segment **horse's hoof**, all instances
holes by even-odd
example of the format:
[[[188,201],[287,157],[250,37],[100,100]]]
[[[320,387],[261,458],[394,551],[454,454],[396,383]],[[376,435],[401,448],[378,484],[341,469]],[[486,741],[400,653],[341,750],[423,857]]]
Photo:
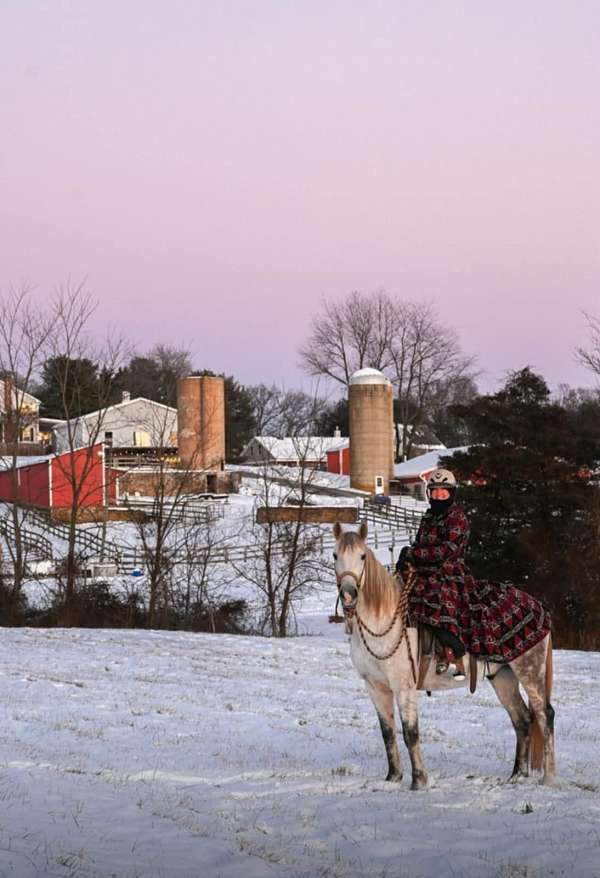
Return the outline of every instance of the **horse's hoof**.
[[[424,775],[414,776],[411,786],[411,791],[417,791],[421,790],[426,789],[428,784],[427,777]]]
[[[513,784],[518,783],[522,779],[527,778],[529,775],[528,771],[514,771],[508,780],[508,782]]]
[[[389,772],[385,779],[388,782],[400,783],[402,780],[403,775],[402,774]]]

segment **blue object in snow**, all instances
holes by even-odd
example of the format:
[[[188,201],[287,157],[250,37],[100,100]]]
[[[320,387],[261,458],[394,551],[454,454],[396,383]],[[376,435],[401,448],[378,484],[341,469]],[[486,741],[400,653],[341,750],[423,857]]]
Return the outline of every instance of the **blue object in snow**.
[[[135,577],[139,577],[143,575],[143,571],[139,568],[135,568],[131,571],[131,575]]]

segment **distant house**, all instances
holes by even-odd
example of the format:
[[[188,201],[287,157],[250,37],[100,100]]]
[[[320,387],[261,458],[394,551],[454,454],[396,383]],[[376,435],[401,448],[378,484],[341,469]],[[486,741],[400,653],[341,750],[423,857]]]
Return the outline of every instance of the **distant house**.
[[[28,443],[35,444],[40,442],[39,416],[40,400],[30,394],[15,387],[10,379],[4,378],[1,383],[0,388],[0,444],[15,443],[24,444]],[[19,436],[15,435],[14,421],[11,412],[20,411],[20,423]]]
[[[269,464],[287,466],[306,466],[318,469],[325,469],[327,465],[327,455],[329,450],[339,445],[342,440],[339,436],[328,437],[310,436],[289,437],[281,439],[268,436],[256,436],[244,448],[241,455],[242,462],[253,464]]]
[[[400,493],[410,494],[417,499],[426,500],[426,489],[427,481],[431,472],[439,466],[441,457],[451,457],[454,453],[466,451],[469,447],[458,447],[454,448],[445,448],[439,451],[432,451],[395,465],[394,470],[394,487]]]
[[[96,440],[116,448],[173,447],[177,445],[177,409],[140,397],[131,399],[125,393],[122,402],[69,421],[56,423],[52,429],[55,449],[59,453],[69,449],[69,430],[72,431],[72,444],[76,447],[83,447]]]

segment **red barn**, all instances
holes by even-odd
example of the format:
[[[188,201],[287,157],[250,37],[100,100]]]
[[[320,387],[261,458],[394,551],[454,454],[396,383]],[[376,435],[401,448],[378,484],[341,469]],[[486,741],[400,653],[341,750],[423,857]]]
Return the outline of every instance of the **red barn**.
[[[108,505],[114,500],[114,484],[106,484],[103,444],[99,443],[90,448],[81,448],[74,451],[44,457],[18,458],[17,481],[17,498],[13,497],[13,477],[10,458],[4,458],[4,470],[0,470],[0,501],[12,502],[16,499],[24,505],[47,508],[70,508],[73,500],[73,481],[81,487],[79,507],[100,507]],[[75,480],[71,475],[73,465],[75,469]]]
[[[327,471],[333,473],[346,475],[350,475],[350,455],[349,440],[345,439],[337,446],[327,452]]]

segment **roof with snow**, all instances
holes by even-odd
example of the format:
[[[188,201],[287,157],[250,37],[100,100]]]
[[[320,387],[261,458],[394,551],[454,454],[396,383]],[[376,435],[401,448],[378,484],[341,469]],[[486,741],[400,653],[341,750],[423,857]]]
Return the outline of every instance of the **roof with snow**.
[[[368,367],[354,372],[350,379],[350,385],[365,384],[383,384],[387,385],[391,384],[390,380],[380,371],[376,369]]]
[[[408,424],[406,429],[412,440],[413,445],[423,448],[427,448],[432,451],[446,448],[439,438],[427,424],[423,424],[413,428],[412,424]],[[401,439],[404,434],[404,425],[397,423],[396,429]]]
[[[394,477],[398,479],[415,479],[420,478],[425,480],[428,474],[433,470],[439,466],[441,457],[451,456],[455,453],[468,451],[469,446],[446,448],[442,450],[435,450],[400,463],[394,465]]]
[[[280,438],[268,436],[257,436],[247,444],[242,453],[243,457],[250,456],[252,443],[259,443],[273,460],[294,460],[319,461],[323,459],[328,451],[344,447],[343,442],[348,443],[348,438],[336,436],[331,437],[305,436]]]
[[[30,456],[18,456],[16,459],[16,468],[18,469],[48,461],[56,455],[48,455],[40,456],[32,455]],[[12,469],[13,465],[13,460],[12,456],[0,456],[0,471]]]
[[[74,424],[89,421],[87,420],[97,421],[101,415],[103,420],[108,413],[141,403],[146,404],[151,407],[161,409],[174,415],[177,415],[177,409],[166,405],[162,403],[142,397],[134,397],[92,412],[67,420],[56,421],[55,425],[53,429],[57,431],[66,430],[69,423]]]

